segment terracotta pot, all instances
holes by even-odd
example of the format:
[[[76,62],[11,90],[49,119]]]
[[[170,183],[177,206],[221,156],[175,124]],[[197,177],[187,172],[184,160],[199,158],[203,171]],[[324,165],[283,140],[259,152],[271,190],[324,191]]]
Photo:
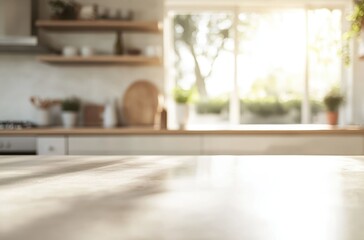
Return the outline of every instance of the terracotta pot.
[[[339,116],[338,112],[327,112],[327,120],[330,125],[337,125],[338,123],[338,116]]]

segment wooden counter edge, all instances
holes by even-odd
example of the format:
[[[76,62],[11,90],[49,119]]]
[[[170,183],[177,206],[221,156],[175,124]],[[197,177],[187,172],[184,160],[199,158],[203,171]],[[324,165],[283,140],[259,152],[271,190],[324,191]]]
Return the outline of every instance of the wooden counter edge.
[[[347,129],[343,128],[337,129],[315,129],[299,130],[295,129],[289,130],[281,130],[277,129],[273,130],[161,130],[153,129],[123,128],[104,129],[102,128],[76,128],[72,129],[54,128],[45,128],[41,129],[33,129],[11,130],[0,130],[0,136],[73,136],[77,135],[88,136],[107,136],[114,135],[112,136],[123,135],[364,135],[364,129],[359,128],[357,129]]]

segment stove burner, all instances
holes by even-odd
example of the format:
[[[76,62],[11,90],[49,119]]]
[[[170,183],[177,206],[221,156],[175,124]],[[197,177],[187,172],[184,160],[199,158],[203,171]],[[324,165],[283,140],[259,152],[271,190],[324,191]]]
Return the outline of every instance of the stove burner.
[[[33,123],[29,121],[0,121],[0,129],[13,130],[22,129],[26,129],[38,127]]]

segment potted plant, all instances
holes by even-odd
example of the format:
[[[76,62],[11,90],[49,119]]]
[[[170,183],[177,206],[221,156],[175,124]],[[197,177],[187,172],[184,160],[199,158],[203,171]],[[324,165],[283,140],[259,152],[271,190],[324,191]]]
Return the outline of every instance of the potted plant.
[[[77,19],[79,10],[80,9],[80,5],[74,1],[56,0],[50,0],[49,3],[50,8],[51,6],[52,15],[52,19],[70,20]]]
[[[349,16],[348,15],[348,20],[350,23],[350,27],[348,31],[344,33],[344,40],[343,55],[343,59],[346,64],[350,64],[350,44],[349,42],[353,39],[358,38],[362,29],[364,21],[364,0],[356,0],[354,4],[354,6],[353,10]]]
[[[80,100],[76,98],[69,98],[62,101],[62,118],[63,126],[67,128],[70,128],[75,126],[77,121],[77,116],[80,109]]]
[[[176,87],[174,91],[174,99],[176,103],[176,118],[178,125],[180,129],[184,129],[188,121],[189,113],[189,106],[188,104],[190,100],[191,96],[191,90],[186,90],[179,87]]]
[[[337,88],[332,88],[326,95],[324,98],[324,104],[327,110],[327,120],[330,125],[337,125],[338,121],[338,115],[339,117],[338,111],[341,104],[343,103],[344,99],[343,95],[341,94],[339,89]]]

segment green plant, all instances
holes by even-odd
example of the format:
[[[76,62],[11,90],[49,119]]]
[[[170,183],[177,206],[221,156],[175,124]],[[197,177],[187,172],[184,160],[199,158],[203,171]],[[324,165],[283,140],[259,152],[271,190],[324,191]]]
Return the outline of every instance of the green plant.
[[[75,98],[70,98],[63,100],[61,104],[62,106],[62,111],[78,112],[80,109],[81,103],[79,99]]]
[[[353,39],[358,37],[363,26],[364,16],[364,0],[356,0],[355,3],[353,10],[347,19],[350,23],[350,27],[348,31],[344,33],[344,44],[342,52],[343,58],[343,59],[346,65],[350,64],[350,41]]]
[[[180,87],[176,87],[174,90],[174,100],[179,104],[187,104],[191,100],[192,94],[192,89],[187,90]]]
[[[196,109],[197,113],[202,114],[220,114],[225,108],[227,111],[228,107],[228,103],[229,104],[228,100],[227,100],[223,98],[211,98],[207,100],[198,101],[196,104]]]
[[[337,112],[340,106],[343,102],[344,101],[344,97],[340,92],[339,88],[332,88],[325,96],[323,101],[327,111],[332,112]]]
[[[73,1],[57,0],[50,0],[49,3],[50,8],[51,6],[52,16],[53,18],[60,19],[76,19],[78,14],[78,12],[80,5],[77,3]]]
[[[247,111],[255,115],[263,117],[279,116],[283,116],[289,113],[289,112],[296,111],[298,114],[299,119],[296,120],[299,122],[301,113],[302,105],[302,99],[298,98],[293,98],[289,100],[283,100],[272,98],[264,97],[266,98],[247,98],[241,100],[242,111]],[[321,101],[310,99],[310,107],[312,115],[316,115],[323,110],[323,105]]]
[[[242,100],[242,107],[246,110],[256,115],[264,117],[275,116],[281,116],[287,114],[289,111],[288,106],[287,106],[277,99],[273,98],[261,98],[259,99],[246,99]]]

